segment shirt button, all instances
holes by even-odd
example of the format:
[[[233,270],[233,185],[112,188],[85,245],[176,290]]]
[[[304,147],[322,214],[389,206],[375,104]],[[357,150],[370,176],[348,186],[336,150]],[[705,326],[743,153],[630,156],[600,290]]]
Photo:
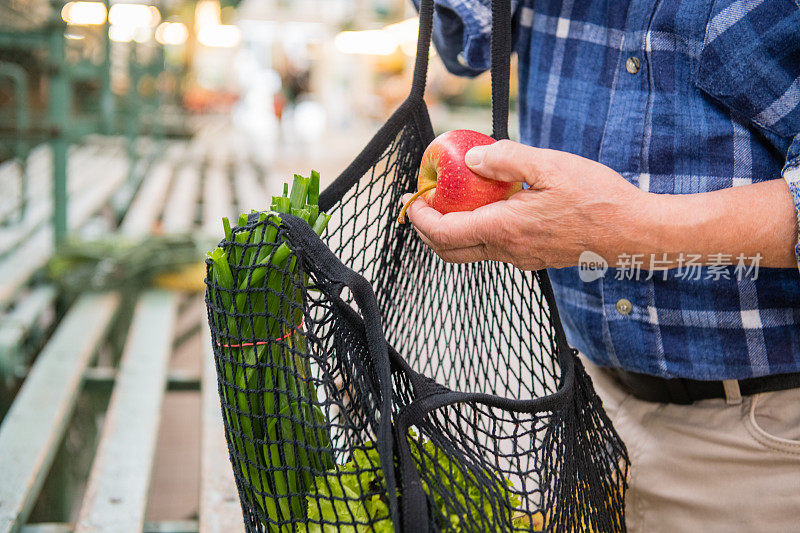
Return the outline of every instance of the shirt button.
[[[632,310],[632,303],[628,300],[623,298],[617,301],[616,306],[616,310],[622,315],[629,315]]]
[[[631,74],[635,74],[639,72],[641,65],[641,60],[637,57],[633,56],[628,58],[626,62],[626,68],[627,72]]]
[[[468,67],[468,64],[465,56],[463,51],[459,52],[457,56],[457,60],[460,65],[464,67]]]

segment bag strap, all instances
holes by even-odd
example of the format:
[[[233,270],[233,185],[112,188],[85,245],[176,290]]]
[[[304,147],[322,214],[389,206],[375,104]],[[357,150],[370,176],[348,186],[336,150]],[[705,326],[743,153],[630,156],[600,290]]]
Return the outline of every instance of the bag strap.
[[[427,82],[427,74],[432,36],[432,32],[434,9],[434,0],[421,0],[419,11],[419,25],[416,56],[410,98],[421,101],[424,95]]]
[[[491,91],[492,105],[493,137],[498,140],[508,139],[508,129],[510,70],[510,61],[512,50],[512,33],[510,0],[492,0],[491,66]]]
[[[493,137],[498,140],[508,138],[510,59],[512,51],[511,13],[510,0],[492,0],[491,68],[491,80]],[[410,98],[421,101],[425,92],[434,14],[434,0],[420,0],[419,18],[420,18],[416,57]]]

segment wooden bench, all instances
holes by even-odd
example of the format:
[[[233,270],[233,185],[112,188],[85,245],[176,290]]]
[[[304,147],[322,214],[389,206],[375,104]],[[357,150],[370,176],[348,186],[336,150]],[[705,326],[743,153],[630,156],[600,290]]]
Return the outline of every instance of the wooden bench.
[[[0,532],[50,533],[127,532],[215,533],[244,530],[242,513],[225,442],[210,335],[203,316],[197,319],[202,346],[200,376],[185,376],[169,371],[169,361],[179,332],[181,293],[157,288],[144,290],[136,297],[133,312],[125,312],[120,295],[113,293],[83,295],[72,304],[35,360],[12,407],[0,426],[0,509]],[[157,230],[172,233],[198,232],[219,237],[222,216],[234,217],[240,212],[264,208],[269,201],[253,166],[242,158],[220,150],[208,166],[194,155],[207,152],[208,135],[153,164],[133,198],[118,231],[128,239],[137,239]],[[146,513],[165,391],[193,389],[200,388],[200,481],[197,519],[146,522]],[[28,523],[74,412],[79,393],[99,384],[110,387],[110,397],[80,505],[76,510],[74,523]],[[71,223],[76,227],[109,200],[115,185],[108,184],[74,199],[70,209]],[[126,331],[119,364],[94,363],[97,350],[108,344],[110,332]],[[26,293],[31,300],[27,307],[18,304],[11,309],[28,317],[52,302],[53,290],[45,287]],[[0,301],[16,293],[27,281],[21,274],[10,283],[0,284]],[[5,344],[19,346],[19,339],[0,325],[0,354]],[[31,240],[43,263],[49,243],[35,233]],[[0,262],[0,275],[10,273],[11,262],[20,252],[14,252]],[[130,319],[129,329],[121,324]]]
[[[199,196],[200,174],[199,168],[195,164],[191,163],[184,166],[177,171],[176,180],[172,190],[167,200],[162,220],[164,232],[176,234],[189,232],[193,228],[194,224]]]
[[[23,218],[17,223],[5,226],[0,231],[0,256],[4,255],[42,226],[48,224],[52,216],[53,207],[52,196],[52,156],[49,146],[45,145],[33,152],[30,157],[27,171],[28,189],[28,207]],[[91,187],[93,178],[104,174],[110,162],[123,158],[124,154],[121,146],[111,146],[104,149],[95,144],[73,145],[68,153],[67,186],[70,197],[80,196]],[[11,209],[11,205],[6,205],[5,209]]]
[[[30,512],[54,457],[57,446],[63,436],[66,425],[72,413],[84,372],[108,328],[119,304],[119,297],[114,294],[85,295],[71,308],[38,358],[0,428],[0,470],[3,474],[0,483],[0,532],[17,532]]]
[[[147,492],[159,421],[159,415],[166,383],[168,356],[171,348],[172,332],[176,309],[176,295],[163,291],[147,291],[140,297],[125,347],[103,429],[102,437],[94,462],[75,531],[81,533],[112,531],[140,531],[143,527]]]
[[[40,490],[73,409],[82,380],[120,302],[114,293],[84,296],[73,306],[36,362],[12,408],[0,428],[0,469],[4,474],[0,482],[0,532],[32,531],[89,532],[196,531],[210,532],[242,531],[242,517],[223,433],[213,358],[207,326],[203,326],[204,351],[203,355],[200,518],[198,522],[171,522],[159,525],[144,523],[149,482],[162,399],[167,386],[167,362],[170,353],[178,295],[167,291],[149,290],[142,294],[137,303],[124,351],[80,513],[74,528],[68,524],[24,525]]]

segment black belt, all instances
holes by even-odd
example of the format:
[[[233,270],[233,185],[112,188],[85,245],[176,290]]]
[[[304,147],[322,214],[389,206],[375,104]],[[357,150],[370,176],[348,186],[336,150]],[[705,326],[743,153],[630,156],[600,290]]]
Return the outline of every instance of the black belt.
[[[609,374],[625,389],[636,398],[650,402],[684,404],[690,404],[696,401],[715,398],[726,398],[725,388],[722,381],[703,381],[680,378],[669,379],[611,368],[602,368],[605,372]],[[781,374],[738,380],[739,392],[743,396],[766,392],[790,389],[800,387],[800,373]]]

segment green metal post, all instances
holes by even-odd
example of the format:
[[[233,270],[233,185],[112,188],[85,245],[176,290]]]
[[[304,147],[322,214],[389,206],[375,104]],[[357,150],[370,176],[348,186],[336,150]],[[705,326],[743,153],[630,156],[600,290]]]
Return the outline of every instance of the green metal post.
[[[159,86],[159,80],[166,71],[166,57],[163,45],[157,45],[156,51],[156,55],[151,72],[155,84],[154,93],[151,97],[154,108],[152,111],[153,121],[153,127],[152,136],[157,140],[157,145],[163,149],[164,143],[166,136],[166,122],[161,112],[163,108],[164,102],[163,94]]]
[[[114,101],[114,97],[111,91],[110,79],[111,49],[111,43],[109,37],[109,23],[107,17],[103,27],[103,62],[101,66],[101,71],[100,106],[102,130],[104,134],[109,135],[113,133]],[[107,12],[110,12],[110,0],[103,0]]]
[[[15,97],[15,112],[16,130],[19,136],[16,145],[16,155],[25,153],[29,134],[28,130],[30,123],[28,113],[27,100],[28,88],[26,71],[19,65],[14,63],[0,62],[0,77],[6,77],[10,79],[14,87]]]
[[[24,217],[27,204],[27,161],[30,143],[29,134],[30,121],[28,113],[28,94],[27,73],[21,66],[13,63],[0,62],[0,77],[8,77],[14,86],[15,94],[15,115],[17,138],[14,156],[18,159],[20,170],[20,190],[19,221]]]
[[[65,243],[67,235],[67,154],[69,141],[67,137],[68,117],[70,102],[70,88],[68,76],[66,69],[64,25],[60,20],[53,20],[49,36],[49,59],[51,63],[52,73],[50,78],[48,118],[52,133],[51,141],[53,160],[53,221],[55,245],[58,247]]]
[[[135,180],[134,174],[138,157],[137,142],[140,129],[139,115],[140,109],[140,102],[138,93],[139,71],[137,60],[137,44],[132,41],[127,43],[128,49],[128,64],[129,84],[126,99],[126,132],[128,148],[129,166],[128,182],[132,184]]]

